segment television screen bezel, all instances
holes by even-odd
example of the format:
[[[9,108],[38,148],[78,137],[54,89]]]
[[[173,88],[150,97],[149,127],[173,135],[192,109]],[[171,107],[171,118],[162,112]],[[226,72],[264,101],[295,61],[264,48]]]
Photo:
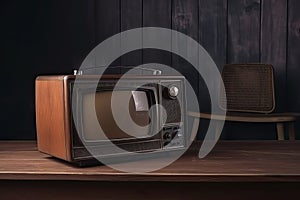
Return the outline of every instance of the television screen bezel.
[[[71,111],[71,120],[72,118],[71,127],[72,135],[75,136],[77,135],[74,139],[71,137],[73,141],[73,146],[81,147],[83,142],[86,145],[95,146],[100,145],[104,145],[111,142],[118,144],[135,142],[139,142],[155,140],[161,140],[161,134],[160,132],[152,136],[141,138],[137,138],[131,137],[122,139],[102,140],[91,140],[87,141],[87,140],[82,141],[84,138],[84,136],[79,134],[76,128],[73,114]],[[75,92],[76,101],[74,101],[78,104],[74,107],[76,113],[77,119],[77,126],[80,130],[79,132],[83,133],[83,124],[82,117],[80,109],[82,102],[82,98],[85,93],[93,92],[95,91],[94,87],[89,86],[95,84],[95,80],[79,80],[76,84],[78,86],[74,92],[73,87],[74,81],[71,81],[70,84],[71,85],[70,89],[73,93]],[[104,80],[99,80],[96,92],[105,91],[112,91],[119,80],[113,79]],[[155,86],[144,86],[139,90],[150,90],[154,95],[154,102],[150,102],[149,106],[156,104],[159,104],[159,91],[160,89],[156,81],[152,81]],[[155,106],[155,113],[152,113],[151,120],[155,119],[155,121],[151,123],[150,132],[155,132],[159,130],[161,125],[160,120],[160,112],[159,108]],[[135,85],[137,81],[141,84],[145,83],[145,85],[149,85],[149,80],[145,81],[136,79],[132,80],[132,79],[125,80],[133,85]],[[125,87],[125,86],[121,89],[128,91],[135,91],[134,87]],[[72,97],[70,94],[70,102],[72,102]],[[76,141],[78,137],[80,141]]]

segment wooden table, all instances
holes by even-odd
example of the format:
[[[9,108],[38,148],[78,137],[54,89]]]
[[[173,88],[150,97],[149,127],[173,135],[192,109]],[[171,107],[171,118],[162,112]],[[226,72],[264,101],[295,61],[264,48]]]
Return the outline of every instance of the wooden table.
[[[200,160],[197,156],[201,143],[195,143],[183,157],[164,169],[150,173],[130,174],[116,171],[106,166],[100,166],[84,168],[76,167],[38,152],[35,142],[29,141],[16,142],[2,141],[0,145],[0,199],[14,199],[18,197],[24,199],[46,199],[147,199],[242,199],[270,199],[280,199],[297,195],[300,188],[300,141],[291,142],[287,141],[224,142],[219,142],[212,152],[204,159]]]

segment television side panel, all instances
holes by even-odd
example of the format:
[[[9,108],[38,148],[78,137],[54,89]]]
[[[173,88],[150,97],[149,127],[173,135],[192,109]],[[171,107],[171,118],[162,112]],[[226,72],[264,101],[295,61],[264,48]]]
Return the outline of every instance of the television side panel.
[[[66,132],[65,117],[65,104],[64,82],[62,77],[38,77],[36,80],[36,117],[37,137],[38,149],[42,152],[62,159],[70,161],[69,148],[65,139],[69,137],[69,133]]]

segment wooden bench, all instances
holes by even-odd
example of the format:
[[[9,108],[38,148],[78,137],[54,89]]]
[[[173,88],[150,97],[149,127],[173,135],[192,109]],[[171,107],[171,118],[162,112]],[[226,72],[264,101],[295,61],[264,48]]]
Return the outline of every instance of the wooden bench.
[[[287,125],[289,138],[291,140],[295,140],[295,123],[297,119],[300,115],[299,113],[274,113],[268,114],[246,113],[241,113],[229,112],[226,116],[206,113],[188,112],[188,115],[194,117],[194,123],[193,127],[197,127],[199,122],[199,118],[210,120],[222,120],[234,122],[260,123],[274,123],[276,124],[278,140],[285,140],[284,135],[285,125]],[[194,129],[193,132],[195,131]]]
[[[220,92],[219,98],[219,107],[227,111],[226,116],[222,115],[206,113],[200,113],[190,112],[189,115],[195,117],[194,122],[194,132],[197,126],[195,125],[199,123],[199,118],[218,121],[222,120],[234,122],[255,123],[274,123],[276,124],[278,140],[285,140],[284,135],[285,125],[287,125],[290,140],[295,140],[295,123],[300,113],[274,113],[275,107],[275,97],[274,70],[272,65],[259,63],[250,63],[246,64],[229,64],[225,65],[222,71],[222,78],[226,92]],[[221,130],[216,130],[216,137],[218,136]],[[217,121],[216,129],[220,129],[221,128]]]

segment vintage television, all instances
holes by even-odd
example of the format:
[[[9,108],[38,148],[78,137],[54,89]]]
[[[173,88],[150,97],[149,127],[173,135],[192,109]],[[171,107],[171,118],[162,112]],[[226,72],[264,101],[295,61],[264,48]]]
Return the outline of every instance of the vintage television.
[[[114,158],[117,160],[125,161],[129,158],[134,157],[140,153],[146,154],[169,153],[182,150],[186,148],[188,135],[186,134],[185,127],[186,122],[185,115],[186,110],[185,93],[185,78],[180,76],[167,76],[159,75],[143,76],[133,75],[122,78],[123,83],[116,87],[121,75],[104,75],[100,78],[96,75],[56,75],[51,76],[39,76],[36,80],[36,121],[38,150],[42,152],[50,155],[81,166],[99,163],[96,158]],[[115,105],[119,106],[120,110],[118,116],[126,122],[127,118],[121,110],[128,109],[132,120],[141,127],[149,127],[133,136],[127,133],[137,131],[128,129],[126,132],[118,126],[114,118],[111,107],[112,93],[114,91],[115,98]],[[110,148],[112,144],[126,151],[121,153],[115,151]],[[106,137],[99,133],[99,125],[100,125]],[[123,100],[126,95],[130,102],[124,103]],[[91,118],[93,112],[96,113],[96,120]],[[96,89],[91,89],[91,85],[96,85]],[[96,155],[90,151],[96,149]],[[135,87],[138,83],[139,87]],[[131,156],[134,152],[135,156]]]

